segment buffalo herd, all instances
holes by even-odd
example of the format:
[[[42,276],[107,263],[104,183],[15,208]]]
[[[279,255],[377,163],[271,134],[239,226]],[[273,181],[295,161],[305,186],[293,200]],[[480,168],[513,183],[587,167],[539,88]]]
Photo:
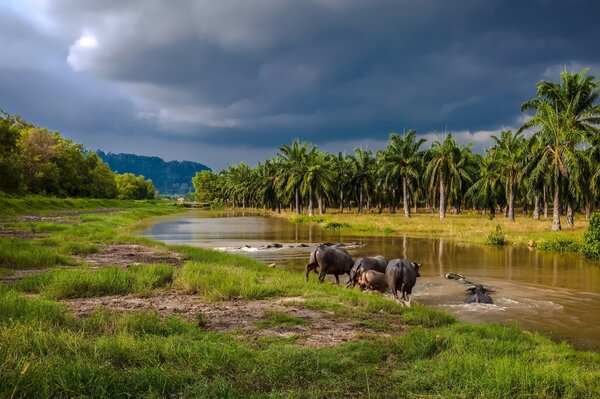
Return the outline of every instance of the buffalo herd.
[[[310,272],[318,273],[318,279],[320,283],[324,282],[326,275],[334,275],[337,284],[339,284],[339,276],[347,274],[349,278],[345,287],[353,287],[358,284],[361,290],[372,290],[384,293],[389,291],[398,302],[405,306],[410,306],[412,290],[416,283],[416,279],[421,276],[419,272],[421,264],[398,258],[389,260],[382,256],[366,257],[359,257],[355,262],[345,248],[328,243],[319,245],[311,252],[309,262],[306,266],[306,281],[308,282]],[[480,284],[472,283],[459,274],[452,273],[446,275],[446,279],[454,279],[462,283],[474,285],[467,289],[467,296],[464,303],[478,303],[493,304],[492,298],[487,293],[492,291]]]

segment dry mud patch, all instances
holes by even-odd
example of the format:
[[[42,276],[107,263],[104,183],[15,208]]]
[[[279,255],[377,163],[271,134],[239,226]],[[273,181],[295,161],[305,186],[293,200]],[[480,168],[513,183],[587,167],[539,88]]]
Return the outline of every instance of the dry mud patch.
[[[116,265],[120,267],[127,267],[136,264],[167,264],[178,266],[183,265],[183,258],[181,254],[165,250],[134,244],[113,244],[102,246],[99,252],[90,254],[80,255],[73,256],[76,259],[91,264],[97,267],[106,267]]]
[[[64,301],[78,318],[89,316],[95,309],[102,308],[120,312],[130,312],[154,310],[162,317],[177,316],[194,323],[201,314],[206,322],[206,329],[219,332],[230,332],[245,339],[257,339],[261,337],[295,337],[300,345],[311,347],[322,347],[333,346],[347,341],[372,337],[388,336],[388,333],[360,326],[355,321],[334,319],[333,313],[309,309],[301,306],[302,298],[286,298],[275,300],[259,300],[253,301],[239,300],[214,303],[207,303],[192,295],[182,295],[172,292],[165,292],[146,297],[136,297],[131,295],[73,299]],[[268,328],[260,328],[259,321],[264,320],[266,313],[275,311],[305,320],[305,324],[293,326],[284,325]],[[400,333],[400,326],[395,330]]]

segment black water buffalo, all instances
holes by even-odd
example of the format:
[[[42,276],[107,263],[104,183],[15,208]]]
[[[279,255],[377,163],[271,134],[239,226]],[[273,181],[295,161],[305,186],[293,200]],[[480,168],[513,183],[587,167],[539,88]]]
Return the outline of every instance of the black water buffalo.
[[[314,270],[316,274],[319,268],[319,280],[322,284],[326,274],[334,274],[337,284],[339,284],[339,275],[345,274],[349,275],[353,265],[352,259],[348,252],[344,249],[332,247],[324,245],[319,245],[315,250],[311,252],[309,263],[306,267],[306,281],[308,281],[308,277],[311,270]]]
[[[350,278],[346,286],[348,287],[350,286],[354,287],[356,285],[358,277],[363,273],[369,270],[372,270],[384,273],[388,263],[388,261],[384,256],[379,255],[374,257],[362,257],[357,259],[354,264],[350,272]]]
[[[376,290],[380,292],[385,292],[388,288],[386,277],[384,273],[373,270],[367,270],[358,277],[358,283],[362,291],[366,289],[372,290]]]
[[[420,276],[419,270],[422,265],[417,263],[408,261],[403,259],[393,259],[387,265],[385,273],[386,281],[396,299],[398,299],[398,289],[401,294],[401,300],[408,306],[410,307],[412,290],[416,282],[416,278]]]
[[[473,287],[470,287],[467,291],[468,296],[465,299],[464,303],[476,303],[493,304],[492,298],[486,293],[492,291],[479,284],[478,284]]]

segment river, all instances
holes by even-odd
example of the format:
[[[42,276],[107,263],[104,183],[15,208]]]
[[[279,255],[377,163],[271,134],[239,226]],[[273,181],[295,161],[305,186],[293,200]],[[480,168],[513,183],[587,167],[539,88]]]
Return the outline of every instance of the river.
[[[211,248],[249,255],[262,261],[301,272],[306,264],[314,243],[363,241],[364,245],[348,249],[353,257],[382,254],[390,259],[399,257],[422,263],[421,274],[413,291],[413,301],[443,309],[453,314],[460,320],[468,322],[506,323],[515,322],[524,328],[547,333],[557,340],[566,340],[581,349],[600,350],[600,266],[575,254],[549,253],[523,247],[496,247],[462,243],[439,239],[381,236],[345,236],[337,232],[331,232],[311,224],[295,224],[281,218],[254,215],[245,213],[193,211],[189,213],[156,218],[141,231],[141,235],[171,244],[183,244]],[[492,294],[494,305],[464,304],[466,285],[442,277],[449,272],[460,273],[471,281],[483,284],[495,290]],[[284,244],[282,248],[258,249],[272,243]],[[297,247],[301,242],[311,247]]]

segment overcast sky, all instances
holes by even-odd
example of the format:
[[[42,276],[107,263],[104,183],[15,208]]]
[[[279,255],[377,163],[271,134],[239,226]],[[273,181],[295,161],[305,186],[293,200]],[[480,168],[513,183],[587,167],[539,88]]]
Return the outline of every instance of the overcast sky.
[[[524,118],[519,109],[521,102],[535,96],[535,83],[541,79],[558,80],[560,70],[590,68],[589,73],[599,77],[600,1],[400,0],[44,0],[0,0],[0,108],[62,134],[93,149],[161,156],[166,159],[193,160],[217,169],[242,161],[252,164],[274,154],[279,146],[295,138],[311,141],[328,151],[350,151],[354,146],[383,147],[390,132],[413,128],[431,140],[446,131],[453,132],[461,143],[472,142],[478,151],[489,146],[489,136],[502,129],[518,127]]]

